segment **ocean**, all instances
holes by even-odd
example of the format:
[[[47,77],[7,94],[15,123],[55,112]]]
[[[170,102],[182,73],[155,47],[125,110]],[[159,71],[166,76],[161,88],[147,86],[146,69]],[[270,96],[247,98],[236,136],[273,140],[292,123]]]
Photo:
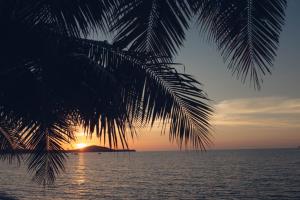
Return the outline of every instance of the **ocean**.
[[[31,181],[31,176],[27,173],[25,165],[17,166],[0,161],[0,199],[19,200],[45,200],[62,199],[74,200],[79,199],[83,200],[106,199],[153,199],[157,200],[170,199],[259,199],[265,200],[272,199],[284,200],[289,199],[300,200],[300,150],[294,149],[272,149],[267,150],[216,150],[204,152],[146,152],[124,153],[80,153],[76,155],[70,155],[66,167],[66,172],[60,175],[53,186],[43,187]]]

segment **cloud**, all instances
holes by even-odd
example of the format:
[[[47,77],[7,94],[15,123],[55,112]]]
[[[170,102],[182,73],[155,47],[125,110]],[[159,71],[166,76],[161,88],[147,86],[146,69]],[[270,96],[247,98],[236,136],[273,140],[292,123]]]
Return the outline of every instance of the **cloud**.
[[[217,125],[236,126],[252,126],[275,127],[293,127],[297,128],[300,127],[300,98],[294,98],[294,99],[283,97],[264,97],[260,98],[234,99],[229,100],[225,100],[220,102],[215,106],[216,114],[212,122]]]

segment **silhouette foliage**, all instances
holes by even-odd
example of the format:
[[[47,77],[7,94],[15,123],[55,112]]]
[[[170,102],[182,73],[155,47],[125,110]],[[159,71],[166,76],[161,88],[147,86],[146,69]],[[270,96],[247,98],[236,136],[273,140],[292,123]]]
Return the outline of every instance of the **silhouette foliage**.
[[[211,40],[215,42],[228,64],[229,69],[244,81],[248,78],[259,89],[262,76],[271,72],[271,67],[276,55],[281,28],[284,22],[285,0],[42,0],[0,0],[1,51],[0,58],[0,158],[11,162],[15,157],[18,161],[25,160],[34,180],[45,185],[52,184],[59,173],[64,170],[64,163],[67,156],[62,152],[64,143],[71,143],[75,140],[74,127],[82,125],[87,134],[96,134],[100,140],[112,147],[128,148],[128,138],[136,136],[135,126],[153,125],[158,119],[163,125],[163,132],[168,129],[171,141],[177,141],[180,147],[190,144],[196,148],[204,149],[210,142],[210,120],[213,110],[208,104],[209,99],[203,91],[200,83],[191,76],[179,71],[173,60],[184,41],[186,32],[189,28],[193,19],[197,20],[198,27]],[[111,42],[88,39],[92,33],[103,36],[114,36]],[[25,149],[31,154],[24,156],[18,152]]]

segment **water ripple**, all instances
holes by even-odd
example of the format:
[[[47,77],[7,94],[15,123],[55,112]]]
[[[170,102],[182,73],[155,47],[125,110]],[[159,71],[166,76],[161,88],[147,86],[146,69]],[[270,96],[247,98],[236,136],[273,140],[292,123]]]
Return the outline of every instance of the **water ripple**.
[[[85,200],[92,199],[205,199],[294,199],[300,199],[300,151],[294,150],[241,150],[239,151],[210,151],[206,153],[186,152],[149,152],[125,153],[108,153],[98,154],[90,153],[75,155],[71,155],[67,165],[67,172],[58,178],[55,185],[43,188],[31,182],[30,176],[26,171],[26,166],[10,166],[5,163],[0,163],[0,199],[17,200],[44,199],[42,200],[63,199]]]

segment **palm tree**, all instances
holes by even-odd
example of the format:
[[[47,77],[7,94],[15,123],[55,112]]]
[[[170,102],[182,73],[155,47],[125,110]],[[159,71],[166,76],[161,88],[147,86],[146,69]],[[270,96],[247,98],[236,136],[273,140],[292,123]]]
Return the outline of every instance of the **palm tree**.
[[[1,45],[0,86],[0,142],[1,158],[11,160],[15,158],[26,161],[35,181],[45,184],[53,183],[57,174],[64,170],[64,163],[66,156],[62,151],[62,144],[74,141],[73,127],[80,125],[84,127],[87,134],[95,133],[100,140],[108,143],[110,147],[119,147],[128,148],[127,139],[136,135],[135,126],[151,125],[158,120],[162,121],[164,127],[169,126],[170,139],[178,142],[179,146],[191,144],[193,147],[203,149],[210,143],[210,132],[211,126],[209,122],[213,110],[208,104],[209,100],[201,87],[200,83],[191,76],[178,71],[173,59],[185,38],[185,33],[189,28],[192,20],[196,19],[199,28],[211,40],[215,42],[232,72],[244,82],[249,79],[256,88],[260,88],[262,76],[271,72],[271,67],[275,57],[280,33],[284,20],[285,0],[130,0],[0,0]],[[88,39],[92,32],[106,36],[113,36],[113,43]],[[30,149],[32,153],[24,158],[15,152],[23,148]]]

